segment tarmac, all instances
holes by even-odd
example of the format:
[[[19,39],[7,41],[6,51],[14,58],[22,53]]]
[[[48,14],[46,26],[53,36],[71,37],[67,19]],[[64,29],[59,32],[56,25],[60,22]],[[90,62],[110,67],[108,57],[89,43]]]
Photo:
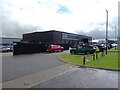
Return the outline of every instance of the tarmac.
[[[42,53],[35,54],[25,55],[12,56],[12,53],[8,53],[10,54],[4,54],[2,58],[2,62],[3,66],[2,65],[3,75],[3,80],[2,84],[3,88],[118,88],[119,85],[118,84],[119,79],[118,77],[120,72],[118,71],[113,71],[97,69],[93,68],[79,67],[78,66],[62,62],[62,61],[57,58],[57,56],[61,53],[52,53],[48,54]],[[64,51],[66,52],[61,52],[63,53],[67,53],[70,51]]]
[[[44,71],[43,71],[33,74],[22,77],[12,80],[8,81],[3,83],[2,86],[4,88],[32,88],[34,86],[39,85],[37,84],[42,83],[53,78],[61,75],[71,70],[76,69],[76,66],[67,64],[63,64],[65,65],[61,65],[53,68],[48,69]]]

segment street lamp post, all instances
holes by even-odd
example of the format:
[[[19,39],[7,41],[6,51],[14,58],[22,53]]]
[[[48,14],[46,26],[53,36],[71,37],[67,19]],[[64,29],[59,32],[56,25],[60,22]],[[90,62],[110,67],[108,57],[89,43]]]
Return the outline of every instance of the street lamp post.
[[[108,38],[108,10],[106,9],[105,8],[106,12],[106,56],[107,54],[107,50]]]
[[[117,41],[116,38],[116,25],[115,28],[115,43]],[[116,50],[116,45],[115,48]]]

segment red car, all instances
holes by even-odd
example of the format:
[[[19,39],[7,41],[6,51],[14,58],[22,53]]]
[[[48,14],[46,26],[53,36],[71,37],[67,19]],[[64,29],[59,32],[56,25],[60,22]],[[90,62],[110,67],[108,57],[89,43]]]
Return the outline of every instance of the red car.
[[[47,50],[49,52],[63,51],[64,49],[65,48],[59,45],[50,45]]]

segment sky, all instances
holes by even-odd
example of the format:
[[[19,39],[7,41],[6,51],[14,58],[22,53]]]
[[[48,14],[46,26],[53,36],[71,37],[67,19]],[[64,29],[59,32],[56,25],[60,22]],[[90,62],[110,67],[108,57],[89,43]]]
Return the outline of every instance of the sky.
[[[106,18],[106,8],[108,11],[108,18],[109,24],[108,28],[109,34],[109,38],[114,38],[115,36],[115,26],[118,27],[118,4],[119,0],[0,0],[0,11],[1,11],[0,15],[0,19],[2,20],[0,23],[0,31],[2,32],[1,36],[14,37],[22,37],[22,34],[27,33],[52,30],[64,31],[66,32],[79,34],[91,36],[94,38],[100,38],[98,39],[105,38]]]

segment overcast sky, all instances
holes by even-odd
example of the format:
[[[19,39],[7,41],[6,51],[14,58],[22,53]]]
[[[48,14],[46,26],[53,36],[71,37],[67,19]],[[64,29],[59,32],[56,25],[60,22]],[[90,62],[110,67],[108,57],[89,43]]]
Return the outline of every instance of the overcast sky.
[[[0,22],[0,29],[2,33],[2,36],[17,37],[22,37],[22,34],[25,33],[33,32],[38,31],[42,31],[55,30],[68,32],[73,33],[77,33],[79,34],[92,36],[95,38],[104,38],[105,34],[106,13],[105,9],[107,9],[109,13],[109,38],[114,38],[115,36],[115,31],[114,27],[117,26],[118,28],[118,1],[120,0],[0,0],[1,5],[0,6],[0,11],[3,13],[0,13],[0,19],[2,19],[2,22]]]

